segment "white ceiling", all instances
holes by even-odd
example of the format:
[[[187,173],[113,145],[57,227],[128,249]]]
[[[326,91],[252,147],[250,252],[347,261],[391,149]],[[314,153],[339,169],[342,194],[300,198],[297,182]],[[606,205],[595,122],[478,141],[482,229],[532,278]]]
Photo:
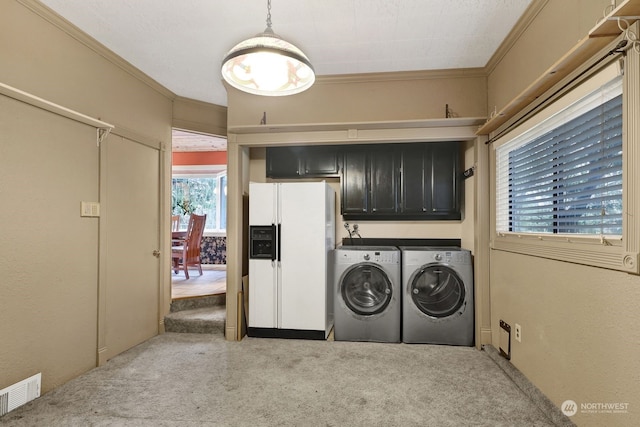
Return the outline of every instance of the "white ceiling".
[[[484,67],[532,0],[273,0],[271,13],[274,31],[303,50],[309,58],[318,76],[363,73]],[[227,105],[226,91],[221,82],[220,68],[222,59],[230,48],[240,41],[263,31],[266,26],[267,0],[40,0],[46,5],[177,95],[223,106]]]
[[[175,152],[211,151],[227,151],[227,142],[226,138],[183,131],[175,128],[172,132],[172,151]]]

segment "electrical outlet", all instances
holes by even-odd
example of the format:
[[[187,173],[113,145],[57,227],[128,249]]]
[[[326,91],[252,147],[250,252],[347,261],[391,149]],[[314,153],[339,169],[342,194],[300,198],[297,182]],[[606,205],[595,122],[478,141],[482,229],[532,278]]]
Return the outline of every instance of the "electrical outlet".
[[[515,337],[516,341],[521,342],[521,337],[522,333],[521,331],[521,327],[520,325],[516,323],[515,326]]]

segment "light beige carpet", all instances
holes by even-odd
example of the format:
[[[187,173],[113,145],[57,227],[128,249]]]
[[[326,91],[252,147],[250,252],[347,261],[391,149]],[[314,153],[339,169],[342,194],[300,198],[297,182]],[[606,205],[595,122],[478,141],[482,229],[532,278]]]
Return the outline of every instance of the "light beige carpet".
[[[216,335],[166,333],[156,337],[110,360],[105,366],[95,369],[5,416],[0,423],[9,426],[319,426],[552,426],[552,422],[505,374],[484,351],[463,347],[246,338],[240,342],[229,342]]]

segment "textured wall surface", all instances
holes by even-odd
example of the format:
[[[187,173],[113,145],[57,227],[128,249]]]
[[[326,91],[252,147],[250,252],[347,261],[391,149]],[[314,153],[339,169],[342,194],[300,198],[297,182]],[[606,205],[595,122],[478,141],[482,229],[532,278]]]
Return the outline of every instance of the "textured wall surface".
[[[500,345],[499,321],[503,320],[513,327],[517,322],[521,327],[521,342],[515,341],[512,332],[511,363],[559,407],[567,400],[576,401],[578,412],[570,419],[580,426],[635,426],[640,416],[640,385],[637,374],[640,369],[640,338],[638,302],[640,298],[640,277],[615,271],[496,250],[490,250],[490,287],[492,338],[494,348]],[[500,108],[587,33],[601,15],[603,8],[611,2],[605,0],[551,0],[489,78],[489,101]],[[618,404],[625,409],[618,413],[599,407],[605,404]],[[637,55],[628,54],[627,61],[638,61]],[[549,47],[541,49],[534,46]]]

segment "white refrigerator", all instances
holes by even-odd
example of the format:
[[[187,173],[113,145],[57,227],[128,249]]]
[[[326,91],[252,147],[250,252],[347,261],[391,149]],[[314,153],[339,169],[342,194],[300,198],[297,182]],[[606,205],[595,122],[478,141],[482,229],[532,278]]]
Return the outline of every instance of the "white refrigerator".
[[[249,183],[249,295],[248,336],[287,338],[326,339],[333,325],[333,296],[332,287],[328,280],[328,254],[335,246],[335,192],[325,181],[298,183]]]

